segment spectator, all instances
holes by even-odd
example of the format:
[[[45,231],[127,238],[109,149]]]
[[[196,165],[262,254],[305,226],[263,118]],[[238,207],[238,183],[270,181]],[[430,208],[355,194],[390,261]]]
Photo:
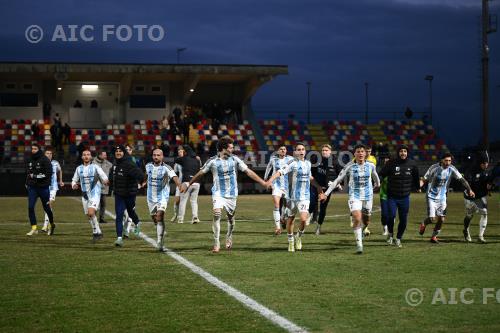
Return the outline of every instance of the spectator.
[[[182,110],[178,107],[177,107],[173,110],[173,114],[174,116],[175,122],[179,122],[181,118],[182,112]]]
[[[227,124],[230,123],[232,123],[233,119],[232,120],[233,111],[230,106],[228,106],[224,109],[223,114],[223,122]]]
[[[75,108],[82,108],[82,105],[80,101],[78,100],[76,100],[73,106]]]
[[[180,133],[181,131],[183,138],[183,143],[186,144],[189,142],[189,136],[190,124],[186,118],[184,116],[184,118],[180,120],[180,122],[178,126],[179,130]]]
[[[54,119],[54,123],[57,124],[57,123],[61,124],[61,119],[59,113],[56,113]]]
[[[160,129],[167,129],[169,125],[169,124],[168,120],[166,116],[163,116],[160,122]]]
[[[134,148],[133,147],[133,146],[127,143],[125,146],[126,151],[128,155],[132,161],[137,167],[142,168],[142,162],[140,158],[136,156],[133,155]]]
[[[63,142],[64,144],[68,144],[71,143],[70,138],[71,132],[71,128],[68,123],[65,123],[64,127],[63,128],[62,135],[63,133]]]
[[[40,129],[39,124],[37,120],[34,120],[36,121],[32,124],[31,128],[34,140],[37,141],[41,140],[40,139]]]
[[[57,151],[63,151],[63,147],[62,143],[63,139],[63,129],[62,125],[60,121],[59,121],[55,123],[55,146]]]
[[[93,100],[92,100],[90,104],[90,108],[98,108],[98,103],[95,99]]]
[[[165,144],[166,143],[162,143],[160,147],[160,148],[163,152],[164,156],[170,156],[170,146]]]

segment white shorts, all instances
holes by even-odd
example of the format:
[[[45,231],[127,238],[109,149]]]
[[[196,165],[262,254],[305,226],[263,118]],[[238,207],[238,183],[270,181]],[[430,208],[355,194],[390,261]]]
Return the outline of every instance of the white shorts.
[[[433,218],[437,216],[438,217],[444,217],[446,216],[446,212],[447,204],[446,200],[438,201],[433,200],[428,198],[427,201],[428,213],[428,217]]]
[[[284,197],[286,199],[288,197],[286,191],[277,186],[273,186],[272,189],[272,196]]]
[[[50,190],[50,194],[49,199],[51,201],[55,201],[57,192],[57,190]]]
[[[159,202],[153,202],[147,201],[148,206],[150,213],[150,215],[154,215],[159,211],[163,211],[163,213],[166,209],[168,204],[168,200],[163,200]]]
[[[484,197],[472,200],[464,199],[465,203],[465,207],[466,213],[467,216],[471,216],[475,213],[477,212],[481,214],[482,215],[487,215],[487,198],[485,197]]]
[[[287,203],[287,207],[285,213],[286,217],[291,217],[296,216],[297,212],[302,213],[306,212],[308,213],[310,202],[309,200],[302,200],[298,201],[292,200],[288,200]]]
[[[180,197],[181,195],[181,193],[178,187],[176,185],[175,197]]]
[[[88,209],[92,209],[91,208],[97,211],[99,207],[100,203],[100,196],[96,197],[89,196],[88,199],[88,200],[83,197],[82,198],[83,209],[85,214],[88,214]]]
[[[361,211],[363,215],[370,216],[371,216],[373,203],[373,199],[367,200],[362,200],[351,198],[348,201],[349,208],[351,213],[354,211]]]
[[[237,198],[225,198],[218,196],[214,196],[212,197],[213,203],[213,209],[225,209],[227,213],[231,214],[229,215],[234,215],[236,208]]]

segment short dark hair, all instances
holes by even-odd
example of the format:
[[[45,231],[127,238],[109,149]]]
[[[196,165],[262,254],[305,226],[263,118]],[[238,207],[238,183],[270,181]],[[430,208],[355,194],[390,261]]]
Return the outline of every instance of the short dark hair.
[[[45,152],[46,151],[54,152],[54,148],[53,147],[49,145],[50,146],[46,146],[45,148]]]
[[[442,153],[440,157],[441,160],[449,157],[453,159],[453,155],[450,153],[452,152],[446,151]]]
[[[219,152],[229,147],[229,144],[233,144],[234,140],[229,136],[228,135],[221,137],[217,143],[217,149]]]
[[[299,145],[305,146],[304,147],[305,149],[306,145],[304,142],[299,142],[301,141],[297,142],[296,142],[294,146],[294,150],[296,150]]]
[[[366,152],[367,147],[363,144],[356,144],[354,148],[354,152],[355,151],[358,149],[364,149]]]

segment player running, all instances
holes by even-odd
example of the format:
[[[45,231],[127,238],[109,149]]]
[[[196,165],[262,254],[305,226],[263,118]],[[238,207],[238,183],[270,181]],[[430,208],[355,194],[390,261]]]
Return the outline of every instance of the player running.
[[[153,149],[152,156],[153,162],[148,163],[145,168],[147,180],[142,185],[143,188],[147,183],[147,200],[149,211],[157,230],[157,248],[160,252],[164,252],[164,237],[165,231],[164,214],[168,204],[170,188],[169,183],[171,179],[173,179],[177,187],[180,187],[179,179],[171,167],[163,163],[163,152],[160,148]]]
[[[233,143],[233,139],[228,136],[224,136],[218,141],[217,146],[218,154],[208,160],[198,173],[190,180],[187,186],[183,183],[181,193],[185,192],[188,188],[206,173],[212,172],[213,178],[212,196],[213,206],[213,222],[212,226],[214,239],[213,253],[218,253],[220,250],[220,224],[222,209],[225,209],[228,219],[228,228],[226,236],[226,249],[231,249],[233,243],[232,239],[235,223],[234,219],[236,208],[238,194],[237,173],[238,169],[247,174],[252,180],[266,187],[266,183],[239,158],[233,155],[234,148]]]
[[[419,233],[421,235],[425,234],[426,226],[431,223],[437,222],[432,234],[430,241],[433,243],[439,243],[438,236],[445,220],[447,203],[447,191],[452,178],[459,180],[466,189],[470,198],[474,198],[475,194],[472,190],[469,184],[452,164],[452,154],[448,152],[443,154],[440,162],[431,166],[420,181],[420,187],[423,187],[427,182],[428,186],[427,193],[428,217],[420,224]]]
[[[56,195],[59,188],[64,186],[62,179],[62,170],[59,162],[53,159],[53,148],[49,145],[45,150],[45,156],[51,161],[52,169],[52,174],[51,181],[49,187],[49,205],[53,213]],[[46,212],[45,217],[44,224],[41,230],[42,232],[46,232],[50,234],[54,232],[55,227],[51,230],[49,227],[49,218]]]
[[[480,156],[478,163],[474,168],[465,173],[465,177],[473,191],[476,197],[471,197],[464,192],[464,196],[466,216],[464,218],[464,227],[463,234],[466,242],[470,242],[472,241],[469,230],[469,226],[475,212],[479,212],[481,216],[479,223],[479,231],[478,242],[485,244],[484,234],[487,224],[487,196],[493,185],[493,180],[492,173],[487,170],[489,165],[488,156]]]
[[[275,227],[274,234],[277,235],[281,234],[281,223],[282,219],[281,212],[282,207],[286,205],[286,201],[288,197],[289,186],[288,177],[282,175],[274,180],[272,183],[272,195],[274,207],[273,216]],[[280,145],[276,153],[272,155],[265,171],[264,179],[268,179],[269,176],[274,174],[290,162],[293,161],[293,157],[287,155],[287,149],[285,145]]]
[[[287,219],[288,249],[289,252],[295,252],[295,250],[302,250],[302,237],[305,231],[306,222],[309,216],[310,190],[311,183],[317,190],[321,201],[325,201],[326,197],[320,185],[316,182],[311,174],[311,162],[305,159],[306,151],[304,143],[295,143],[295,149],[294,154],[295,158],[282,168],[272,175],[270,179],[265,183],[266,187],[270,187],[274,180],[291,173],[291,184],[289,194],[289,199],[287,203],[286,215]],[[294,239],[294,221],[296,213],[299,213],[300,219],[300,225]]]
[[[349,198],[348,203],[351,213],[353,225],[352,226],[356,242],[356,253],[363,254],[363,241],[362,243],[363,234],[362,225],[365,230],[370,223],[370,219],[373,203],[373,193],[374,189],[380,186],[380,181],[374,164],[366,161],[366,149],[364,145],[360,144],[355,146],[354,151],[355,159],[347,164],[343,169],[338,177],[330,184],[328,189],[325,194],[328,196],[345,178],[349,177]]]
[[[108,177],[100,167],[94,164],[91,164],[92,158],[91,151],[87,149],[82,152],[82,158],[83,164],[76,168],[72,181],[72,189],[77,190],[80,186],[82,193],[82,201],[84,213],[88,216],[92,229],[92,240],[95,241],[102,239],[103,235],[97,218],[96,213],[99,207],[101,192],[101,184],[107,185],[109,184]]]

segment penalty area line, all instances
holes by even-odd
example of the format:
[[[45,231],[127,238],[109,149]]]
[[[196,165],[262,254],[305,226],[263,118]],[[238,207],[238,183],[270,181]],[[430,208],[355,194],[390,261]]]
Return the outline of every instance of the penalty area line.
[[[209,283],[221,290],[241,303],[248,308],[259,313],[260,315],[289,332],[299,332],[308,333],[307,329],[304,328],[297,325],[270,309],[259,303],[250,297],[224,282],[175,252],[167,248],[164,253],[196,274],[201,277]],[[138,235],[145,241],[156,248],[157,242],[142,232]],[[116,220],[116,216],[106,209],[105,214]]]

